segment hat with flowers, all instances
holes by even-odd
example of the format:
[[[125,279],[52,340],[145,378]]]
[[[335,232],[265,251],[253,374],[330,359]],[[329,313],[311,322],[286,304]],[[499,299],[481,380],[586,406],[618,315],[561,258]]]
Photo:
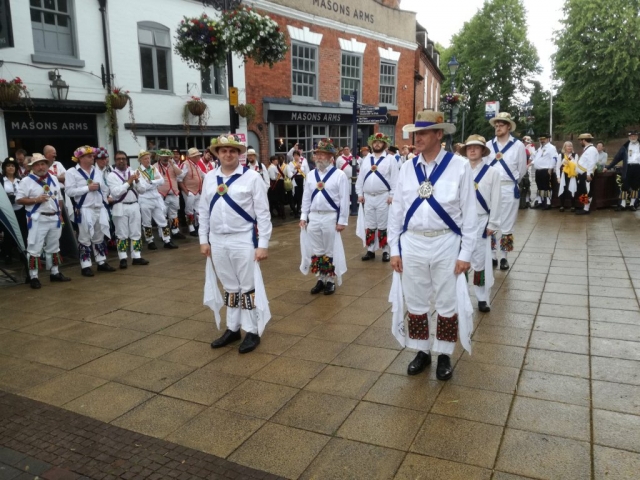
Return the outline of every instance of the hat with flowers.
[[[172,151],[168,149],[160,149],[155,153],[160,157],[172,157],[173,155]]]
[[[328,138],[324,138],[318,142],[314,152],[318,153],[322,152],[329,153],[332,155],[336,155],[337,151],[334,145],[332,140]]]
[[[96,153],[96,148],[86,145],[76,149],[74,152],[72,159],[74,162],[78,162],[81,157],[89,155],[95,155]]]
[[[211,152],[217,155],[218,149],[224,147],[231,147],[237,149],[241,155],[246,152],[247,148],[241,140],[239,136],[234,134],[223,134],[218,137],[211,140],[210,149]]]
[[[385,143],[387,147],[391,145],[392,143],[391,138],[388,136],[380,132],[379,132],[370,136],[368,140],[368,145],[371,146],[374,142],[379,141]]]
[[[107,149],[104,147],[96,147],[95,150],[95,158],[98,159],[105,159],[109,158],[109,154]]]

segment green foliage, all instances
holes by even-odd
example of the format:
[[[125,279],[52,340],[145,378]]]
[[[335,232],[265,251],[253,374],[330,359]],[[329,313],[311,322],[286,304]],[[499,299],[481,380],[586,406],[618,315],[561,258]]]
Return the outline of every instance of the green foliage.
[[[555,74],[562,83],[561,89],[563,98],[561,106],[566,116],[565,132],[577,133],[588,132],[606,137],[611,137],[626,127],[637,122],[640,108],[640,52],[638,46],[640,27],[640,0],[565,0],[563,27],[556,35],[555,42],[558,48],[555,58]]]
[[[493,138],[493,130],[484,117],[485,101],[500,101],[502,111],[506,111],[517,117],[516,99],[527,94],[527,84],[539,70],[537,50],[527,38],[527,29],[524,6],[522,0],[486,0],[482,8],[465,24],[460,32],[453,36],[451,47],[441,52],[441,69],[447,78],[442,91],[451,91],[447,62],[455,55],[460,65],[456,77],[456,91],[463,92],[468,99],[465,108],[465,136],[474,133],[481,134],[489,138]],[[461,108],[457,120],[458,131],[462,131],[462,122],[463,112]]]

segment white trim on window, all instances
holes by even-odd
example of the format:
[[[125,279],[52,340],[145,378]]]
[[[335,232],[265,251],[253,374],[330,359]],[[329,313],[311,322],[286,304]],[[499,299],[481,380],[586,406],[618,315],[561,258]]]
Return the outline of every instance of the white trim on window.
[[[340,49],[343,51],[364,54],[366,47],[366,43],[359,42],[354,38],[348,40],[342,39],[344,38],[339,38]]]
[[[324,34],[322,34],[311,32],[309,28],[305,26],[302,29],[295,27],[287,25],[287,28],[292,41],[294,40],[318,46],[320,45]]]
[[[378,47],[379,54],[381,59],[383,60],[387,60],[393,62],[398,62],[401,54],[401,52],[395,51],[390,47],[388,49],[384,49],[380,47]]]

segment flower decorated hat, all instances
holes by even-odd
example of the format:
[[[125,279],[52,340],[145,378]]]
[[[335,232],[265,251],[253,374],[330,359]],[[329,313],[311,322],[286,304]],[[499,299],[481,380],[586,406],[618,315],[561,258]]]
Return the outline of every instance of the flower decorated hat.
[[[217,150],[222,147],[232,147],[238,150],[240,154],[246,153],[246,147],[238,135],[230,134],[225,134],[211,140],[210,151],[217,155]]]
[[[389,147],[392,143],[391,138],[388,136],[380,132],[379,132],[372,135],[368,138],[368,145],[371,147],[374,142],[378,141],[382,142],[386,144],[386,147]]]
[[[512,119],[510,114],[506,112],[499,112],[497,115],[489,120],[489,122],[494,128],[496,122],[502,122],[507,123],[511,125],[511,132],[515,131],[517,125],[516,124],[514,120]]]
[[[466,141],[461,147],[459,154],[465,157],[468,155],[466,153],[467,147],[474,145],[478,145],[483,147],[482,157],[487,157],[490,153],[490,149],[486,145],[486,139],[479,135],[473,135],[469,136]]]
[[[173,154],[171,150],[167,149],[160,149],[155,153],[160,157],[173,157]]]
[[[332,140],[328,138],[324,138],[318,142],[317,146],[314,152],[317,153],[323,152],[328,153],[335,156],[337,152]]]
[[[107,149],[104,147],[96,147],[95,150],[95,158],[98,159],[105,159],[109,158],[109,154]]]
[[[443,130],[445,134],[454,134],[456,130],[456,126],[450,123],[445,123],[444,117],[444,113],[430,110],[424,110],[417,113],[416,119],[414,124],[405,125],[402,131],[411,133],[424,130]]]
[[[74,162],[78,162],[81,157],[89,155],[93,156],[97,153],[97,149],[93,147],[85,145],[85,146],[80,147],[75,150],[72,159]]]
[[[42,161],[47,162],[49,161],[44,157],[45,156],[39,153],[34,153],[28,165],[28,166],[32,166],[37,163]]]

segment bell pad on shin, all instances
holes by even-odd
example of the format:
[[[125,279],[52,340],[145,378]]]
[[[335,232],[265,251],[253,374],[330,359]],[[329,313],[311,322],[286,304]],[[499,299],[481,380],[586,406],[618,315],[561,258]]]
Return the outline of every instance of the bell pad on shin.
[[[428,314],[414,314],[408,313],[408,324],[409,338],[419,340],[429,340],[429,331]]]
[[[456,314],[451,317],[444,317],[438,314],[437,321],[437,328],[436,337],[438,340],[450,342],[456,342],[458,338],[458,315]]]
[[[240,293],[230,292],[225,291],[224,294],[224,305],[230,308],[236,308],[240,305],[239,304]]]
[[[252,291],[241,294],[242,300],[241,304],[241,308],[245,310],[252,310],[256,308],[255,303],[255,290],[252,290]]]

